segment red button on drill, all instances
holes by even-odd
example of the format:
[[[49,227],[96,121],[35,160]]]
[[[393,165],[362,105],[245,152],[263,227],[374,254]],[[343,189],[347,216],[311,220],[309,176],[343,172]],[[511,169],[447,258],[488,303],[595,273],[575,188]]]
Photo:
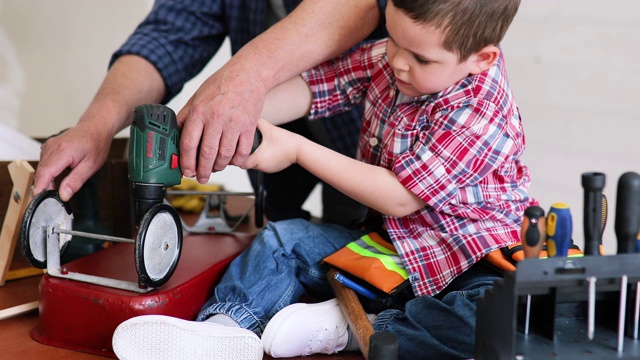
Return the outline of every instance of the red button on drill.
[[[179,165],[178,156],[175,154],[171,154],[170,167],[172,169],[174,169],[178,167]]]

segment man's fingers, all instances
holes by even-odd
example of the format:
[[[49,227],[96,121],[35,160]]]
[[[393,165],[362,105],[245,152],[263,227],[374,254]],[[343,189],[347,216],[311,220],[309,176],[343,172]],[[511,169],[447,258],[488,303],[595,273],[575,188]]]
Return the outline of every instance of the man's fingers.
[[[194,177],[196,174],[196,168],[198,160],[198,151],[203,129],[203,124],[192,116],[190,120],[185,122],[182,131],[180,143],[180,162],[182,170],[184,176],[189,177]]]
[[[236,149],[234,154],[229,163],[232,165],[241,166],[244,164],[251,152],[253,146],[254,140],[254,132],[242,132],[238,140]]]
[[[176,118],[178,125],[179,129],[183,127],[189,114],[193,100],[192,96],[185,104],[179,112],[177,113]]]
[[[83,185],[93,174],[92,167],[89,165],[84,165],[84,163],[80,163],[77,167],[70,171],[69,175],[64,178],[61,182],[59,191],[60,199],[63,201],[69,201],[72,196],[80,190]]]
[[[54,183],[55,177],[64,171],[70,164],[66,162],[49,161],[46,155],[40,162],[38,166],[34,175],[34,184],[32,192],[34,196],[46,190],[54,188]]]
[[[205,129],[203,136],[203,140],[200,146],[199,157],[197,167],[198,167],[197,174],[197,178],[200,183],[204,183],[208,181],[214,168],[214,162],[221,156],[220,149],[220,144],[222,133],[221,125],[211,121]]]
[[[55,183],[51,177],[51,181],[47,181],[45,177],[41,177],[39,178],[34,178],[34,182],[33,186],[32,191],[33,196],[35,196],[46,190],[51,190],[55,189]]]

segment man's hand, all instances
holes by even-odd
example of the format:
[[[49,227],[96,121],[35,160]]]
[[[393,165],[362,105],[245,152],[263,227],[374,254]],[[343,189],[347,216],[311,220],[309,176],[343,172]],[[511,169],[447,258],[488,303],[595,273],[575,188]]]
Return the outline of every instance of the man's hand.
[[[208,78],[195,93],[177,115],[178,124],[183,127],[180,146],[182,171],[185,176],[190,177],[197,176],[197,180],[201,183],[207,182],[212,172],[223,170],[228,165],[242,165],[250,152],[257,120],[262,108],[268,88],[249,69],[245,69],[242,64],[236,64],[232,61]]]
[[[197,176],[198,182],[205,183],[213,171],[220,171],[230,164],[241,166],[250,152],[256,122],[261,112],[266,94],[270,89],[323,61],[336,56],[359,42],[374,30],[382,16],[376,0],[345,1],[341,0],[304,0],[292,13],[247,44],[201,86],[177,115],[179,125],[183,127],[180,147],[181,153],[181,166],[185,176]]]
[[[107,158],[112,138],[111,134],[101,133],[94,128],[78,124],[78,125],[57,136],[51,138],[42,145],[40,161],[35,173],[33,193],[36,195],[47,189],[54,189],[54,179],[66,169],[70,167],[71,171],[61,182],[59,190],[61,201],[68,201],[96,171],[100,168]]]

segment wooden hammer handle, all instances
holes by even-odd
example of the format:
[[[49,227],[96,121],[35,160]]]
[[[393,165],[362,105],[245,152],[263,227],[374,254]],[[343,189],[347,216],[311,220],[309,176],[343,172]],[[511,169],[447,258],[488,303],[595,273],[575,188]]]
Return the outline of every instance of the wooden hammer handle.
[[[366,314],[359,300],[354,291],[335,280],[335,276],[338,272],[334,269],[330,269],[327,275],[331,286],[338,301],[342,311],[346,318],[351,331],[355,334],[358,345],[364,358],[368,359],[369,346],[370,338],[374,331],[373,327]]]

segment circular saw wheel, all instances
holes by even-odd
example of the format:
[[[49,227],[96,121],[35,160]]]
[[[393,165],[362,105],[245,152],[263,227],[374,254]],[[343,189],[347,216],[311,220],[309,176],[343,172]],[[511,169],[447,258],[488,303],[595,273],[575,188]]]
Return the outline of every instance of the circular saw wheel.
[[[183,234],[182,225],[177,211],[170,205],[162,203],[155,205],[142,217],[135,243],[134,258],[137,273],[142,283],[151,287],[158,287],[166,283],[173,274],[177,266],[181,254]]]
[[[21,225],[20,237],[21,249],[22,255],[29,261],[31,265],[37,268],[43,269],[47,267],[47,255],[46,251],[47,235],[47,229],[51,226],[66,230],[72,230],[73,216],[69,204],[61,200],[57,191],[51,190],[40,193],[34,197],[26,208]],[[62,254],[71,240],[72,236],[67,234],[59,234],[60,253]]]

